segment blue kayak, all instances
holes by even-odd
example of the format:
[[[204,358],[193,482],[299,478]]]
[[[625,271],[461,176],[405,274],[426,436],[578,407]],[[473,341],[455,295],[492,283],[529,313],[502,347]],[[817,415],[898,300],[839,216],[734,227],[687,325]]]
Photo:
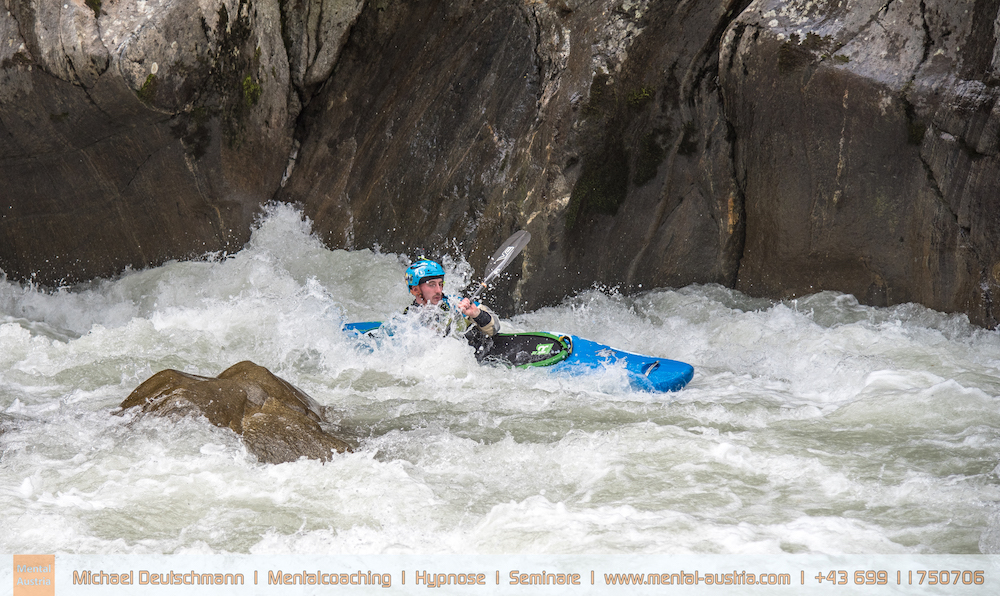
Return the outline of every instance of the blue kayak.
[[[482,363],[494,363],[515,367],[545,367],[554,371],[579,374],[605,367],[624,367],[632,387],[639,390],[666,392],[682,389],[693,377],[694,370],[691,365],[678,361],[628,352],[573,335],[539,332],[521,333],[498,333],[491,337],[481,336],[473,345],[476,350],[476,358]],[[381,322],[346,323],[344,330],[360,335],[370,334],[381,326]]]

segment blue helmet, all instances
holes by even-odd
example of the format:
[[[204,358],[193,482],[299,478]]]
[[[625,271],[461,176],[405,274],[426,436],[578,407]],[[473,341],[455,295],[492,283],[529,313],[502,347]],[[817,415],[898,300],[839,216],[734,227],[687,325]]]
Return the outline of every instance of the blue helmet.
[[[445,274],[443,267],[437,262],[424,258],[420,258],[408,267],[405,273],[405,277],[408,287],[413,287],[428,279],[435,278],[443,278]]]

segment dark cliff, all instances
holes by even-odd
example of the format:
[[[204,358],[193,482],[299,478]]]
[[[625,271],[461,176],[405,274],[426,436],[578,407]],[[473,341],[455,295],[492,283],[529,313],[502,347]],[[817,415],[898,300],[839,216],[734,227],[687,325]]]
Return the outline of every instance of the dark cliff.
[[[709,0],[392,1],[388,0],[164,0],[159,5],[91,0],[52,4],[35,0],[8,0],[0,16],[0,171],[3,175],[0,266],[10,277],[57,284],[242,245],[259,206],[271,198],[300,204],[330,247],[437,253],[460,250],[480,267],[508,233],[523,227],[533,233],[520,270],[495,295],[505,308],[535,308],[597,283],[629,290],[717,282],[756,295],[785,298],[828,289],[849,292],[873,306],[915,301],[996,327],[992,295],[1000,283],[998,200],[996,22],[1000,0],[851,1]]]
[[[967,313],[974,322],[995,327],[1000,313],[992,298],[1000,286],[1000,232],[997,98],[1000,94],[995,23],[1000,4],[996,1],[851,2],[829,2],[823,8],[808,2],[758,2],[731,26],[721,47],[721,80],[728,121],[733,125],[737,177],[746,197],[746,240],[736,288],[760,296],[792,296],[827,288],[851,293],[869,305],[886,305],[915,301],[939,310]]]
[[[276,3],[218,2],[207,12],[197,0],[175,0],[159,3],[8,0],[0,14],[0,171],[4,183],[0,191],[0,267],[13,279],[30,279],[49,284],[117,274],[128,266],[139,268],[210,251],[238,249],[249,237],[249,228],[260,204],[274,196],[290,149],[289,72]]]

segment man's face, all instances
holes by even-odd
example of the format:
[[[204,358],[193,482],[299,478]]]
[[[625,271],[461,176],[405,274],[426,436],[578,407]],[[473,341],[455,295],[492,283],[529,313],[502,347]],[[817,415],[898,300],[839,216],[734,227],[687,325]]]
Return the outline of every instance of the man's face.
[[[419,285],[410,288],[410,292],[415,298],[417,303],[423,305],[437,305],[443,298],[443,292],[444,280],[439,278],[421,282]]]

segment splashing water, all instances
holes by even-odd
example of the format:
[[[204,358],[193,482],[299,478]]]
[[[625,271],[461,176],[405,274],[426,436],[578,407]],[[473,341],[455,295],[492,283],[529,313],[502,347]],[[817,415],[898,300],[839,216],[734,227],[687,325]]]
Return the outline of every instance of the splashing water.
[[[1000,553],[998,458],[1000,451],[1000,334],[970,326],[965,318],[910,305],[879,309],[861,306],[850,296],[827,292],[788,302],[757,300],[718,286],[660,289],[629,297],[595,289],[503,323],[508,329],[568,332],[627,350],[686,361],[696,367],[689,387],[672,395],[635,392],[614,368],[583,377],[479,366],[465,343],[410,327],[368,350],[340,331],[344,321],[385,320],[409,303],[401,275],[409,255],[327,250],[311,233],[309,222],[289,206],[275,206],[263,217],[249,244],[237,254],[158,267],[51,293],[0,280],[0,544],[2,552],[129,553]],[[278,465],[259,464],[235,434],[198,418],[175,420],[109,415],[138,384],[164,367],[213,376],[247,358],[269,368],[329,408],[337,429],[358,448],[325,464],[310,460]],[[447,259],[450,292],[462,289],[474,276],[467,262]]]

